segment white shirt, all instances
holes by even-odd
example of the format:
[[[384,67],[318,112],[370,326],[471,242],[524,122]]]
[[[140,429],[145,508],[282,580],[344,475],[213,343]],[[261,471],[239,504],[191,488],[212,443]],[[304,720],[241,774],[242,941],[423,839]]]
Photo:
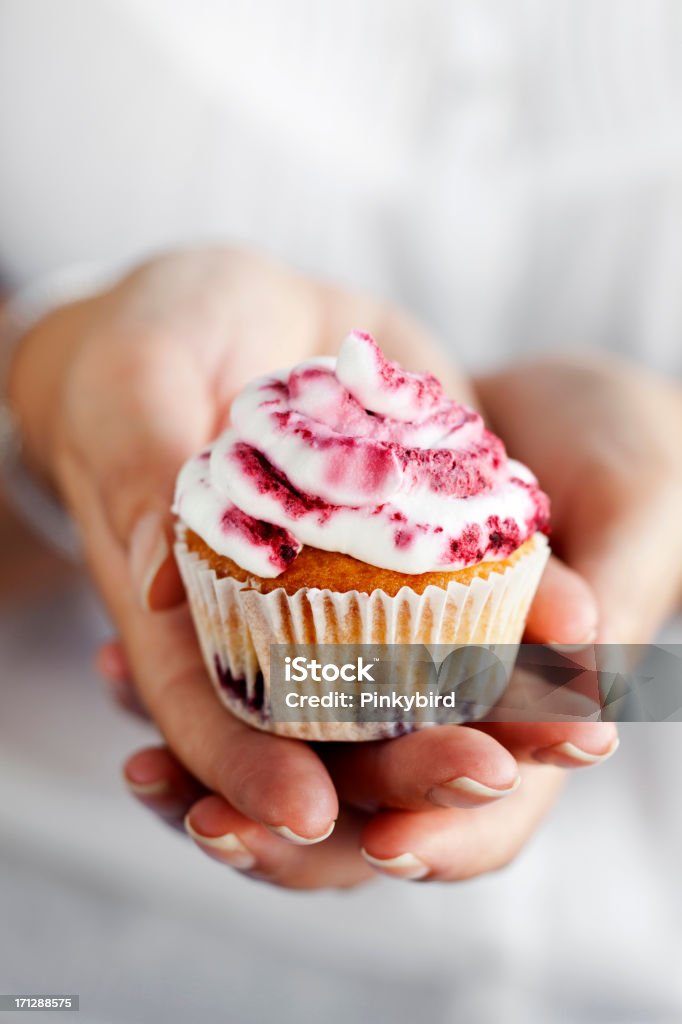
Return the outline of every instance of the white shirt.
[[[11,287],[72,263],[138,260],[154,249],[215,238],[257,246],[305,269],[398,299],[426,319],[465,366],[475,368],[525,350],[589,343],[639,355],[656,367],[676,370],[682,364],[682,77],[679,73],[682,18],[673,0],[493,0],[253,1],[109,0],[0,0],[0,272]],[[574,778],[563,802],[513,869],[460,886],[410,886],[386,881],[353,894],[299,895],[252,884],[210,863],[145,815],[120,790],[117,764],[151,733],[109,710],[86,664],[103,627],[78,593],[4,615],[0,628],[3,673],[9,678],[0,727],[5,770],[0,778],[0,901],[13,930],[0,935],[0,961],[17,990],[80,990],[88,999],[88,1020],[179,1020],[229,1010],[235,1020],[315,1020],[543,1021],[674,1021],[682,1013],[680,897],[675,886],[682,822],[667,787],[679,775],[678,726],[629,726],[616,760]]]
[[[11,284],[71,263],[141,256],[157,248],[215,237],[255,245],[307,269],[395,297],[426,318],[467,365],[526,348],[593,343],[644,355],[656,366],[680,368],[682,357],[682,77],[679,73],[680,11],[674,0],[483,0],[348,0],[344,4],[327,0],[60,0],[0,0],[0,267]]]

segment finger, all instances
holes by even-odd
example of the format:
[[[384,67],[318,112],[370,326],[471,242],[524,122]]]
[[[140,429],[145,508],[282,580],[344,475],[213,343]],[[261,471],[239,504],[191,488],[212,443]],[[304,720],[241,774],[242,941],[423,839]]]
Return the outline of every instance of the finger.
[[[220,794],[237,810],[295,843],[319,843],[331,834],[339,811],[335,788],[322,762],[307,744],[255,730],[230,714],[221,703],[207,675],[196,640],[196,634],[187,605],[154,614],[141,611],[131,590],[126,561],[111,535],[95,492],[86,478],[78,480],[81,508],[87,527],[88,551],[95,577],[122,635],[142,699],[174,754],[208,790]]]
[[[606,514],[594,534],[573,541],[570,551],[571,562],[587,581],[595,594],[600,608],[599,641],[603,643],[648,643],[677,606],[682,569],[682,549],[679,525],[682,500],[663,493],[657,502],[636,508],[634,495],[630,494],[624,501],[618,513],[607,519]],[[667,554],[665,569],[661,568],[661,539],[666,538]]]
[[[555,799],[562,783],[563,773],[555,768],[528,764],[522,770],[522,782],[517,792],[508,799],[480,809],[475,814],[456,809],[416,813],[405,811],[388,811],[372,818],[364,828],[362,837],[363,855],[375,870],[390,877],[412,880],[424,879],[446,881],[462,880],[505,867],[517,855]]]
[[[578,572],[570,568],[553,555],[547,565],[530,610],[526,626],[526,638],[529,642],[552,644],[593,644],[597,638],[598,618],[598,605],[591,588]]]
[[[131,672],[123,648],[118,642],[113,641],[103,644],[99,649],[95,658],[95,668],[108,685],[111,696],[118,705],[125,710],[143,719],[149,719],[149,714],[141,699],[131,677]]]
[[[288,760],[296,763],[302,754],[303,762],[292,784],[300,786],[302,795],[309,775],[313,784],[322,767],[306,745],[292,740],[283,740],[253,731],[218,706],[216,719],[223,724],[223,734],[216,737],[215,741],[221,744],[218,749],[225,752],[218,767],[213,771],[211,788],[221,793],[239,791],[235,798],[240,806],[258,813],[260,806],[258,797],[260,788],[272,805],[270,821],[264,807],[260,812],[266,818],[258,817],[290,841],[303,844],[324,839],[334,827],[334,819],[330,820],[328,814],[323,828],[297,831],[290,822],[298,823],[300,816],[295,811],[279,812],[277,808],[285,804],[285,797],[278,793],[280,782],[266,778],[267,766],[253,764],[254,758],[259,761],[270,748],[270,739],[283,756],[281,763],[272,767],[283,777],[283,794],[289,782],[289,772],[296,769],[287,766]],[[165,805],[169,789],[175,790],[180,779],[192,778],[168,751],[155,750],[141,754],[132,766],[145,772],[174,769],[167,778],[165,773],[157,781]],[[164,703],[173,707],[172,719],[198,714],[196,694],[197,684],[189,674],[186,683],[188,700],[186,710],[184,700],[178,705],[177,689],[184,687],[183,677],[171,683],[171,692],[165,694]],[[207,728],[204,734],[205,743],[210,744],[214,728]],[[189,764],[197,764],[194,750],[188,749]],[[180,753],[187,742],[182,738],[174,749]],[[333,797],[331,813],[336,816],[338,805]],[[236,778],[236,763],[240,761],[240,777]],[[206,690],[206,679],[201,679],[201,687]],[[225,730],[233,726],[231,734],[225,736]],[[237,736],[245,741],[237,747]],[[157,794],[156,783],[150,792]],[[242,780],[242,773],[248,778],[248,783]]]
[[[564,768],[583,768],[598,765],[612,756],[618,748],[619,741],[615,724],[607,722],[584,722],[580,723],[562,722],[543,723],[523,722],[487,723],[481,727],[489,735],[505,746],[519,762],[536,761]]]
[[[172,517],[169,511],[150,510],[142,514],[131,529],[129,543],[129,564],[131,579],[136,591],[138,600],[142,608],[149,611],[157,611],[174,607],[184,599],[184,589],[177,564],[173,554],[174,528]]]
[[[205,789],[185,769],[166,747],[158,746],[143,749],[130,756],[125,763],[123,770],[124,781],[129,791],[147,808],[170,824],[181,827],[185,816],[192,805],[205,794]]]
[[[292,889],[346,888],[370,879],[373,873],[359,853],[359,836],[362,820],[360,815],[349,813],[344,815],[333,837],[319,846],[304,848],[293,846],[242,815],[220,797],[207,796],[192,807],[185,820],[186,831],[203,852],[218,862],[249,874],[254,878]]]
[[[149,678],[144,693],[155,720],[170,745],[183,763],[191,767],[207,788],[222,795],[236,809],[293,842],[304,844],[321,842],[332,833],[338,813],[338,802],[331,779],[314,751],[306,744],[255,730],[234,717],[220,704],[200,663],[175,671],[171,667],[163,678]],[[181,609],[182,621],[178,618],[172,629],[190,632],[192,628],[186,609]],[[145,664],[140,664],[141,679],[145,676]],[[161,614],[177,616],[177,611]]]
[[[119,681],[111,682],[106,681],[111,698],[120,708],[134,716],[143,720],[148,721],[150,717],[149,713],[141,700],[137,691],[132,683]]]
[[[114,640],[103,643],[99,648],[95,657],[95,667],[99,674],[105,679],[111,682],[131,682],[131,673],[125,653],[120,642]]]
[[[446,725],[415,732],[400,738],[380,742],[329,746],[320,752],[331,773],[341,800],[363,808],[391,807],[418,810],[440,806],[471,807],[483,805],[506,796],[518,786],[518,767],[513,756],[490,735],[461,726],[455,727]]]

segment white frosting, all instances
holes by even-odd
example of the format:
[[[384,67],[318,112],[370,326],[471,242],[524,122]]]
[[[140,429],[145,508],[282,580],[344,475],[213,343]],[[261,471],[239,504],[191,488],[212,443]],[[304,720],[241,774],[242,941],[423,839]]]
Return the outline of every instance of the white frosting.
[[[479,415],[446,398],[434,377],[406,373],[386,360],[369,336],[354,332],[345,340],[338,359],[316,360],[248,385],[232,404],[230,429],[183,467],[177,482],[175,512],[215,551],[263,578],[281,574],[303,545],[347,554],[371,564],[409,574],[461,568],[484,559],[504,558],[546,521],[547,503],[529,469],[507,458],[500,441],[486,430]]]

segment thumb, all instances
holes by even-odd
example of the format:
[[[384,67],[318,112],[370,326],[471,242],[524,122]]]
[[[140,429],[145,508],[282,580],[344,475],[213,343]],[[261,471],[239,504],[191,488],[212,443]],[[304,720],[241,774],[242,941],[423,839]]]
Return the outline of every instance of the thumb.
[[[175,436],[176,427],[165,427],[153,436],[147,435],[144,446],[138,444],[134,459],[127,462],[119,484],[114,487],[110,479],[102,483],[101,493],[109,522],[117,538],[127,550],[130,578],[139,603],[145,610],[154,611],[172,608],[184,599],[184,590],[173,552],[175,526],[171,510],[175,480],[182,463],[197,451],[206,439],[206,433],[187,429],[186,421],[182,423],[183,438]]]
[[[570,553],[570,563],[588,582],[596,596],[600,611],[598,641],[602,643],[649,643],[678,605],[682,580],[682,546],[679,527],[679,502],[667,500],[663,493],[646,508],[631,507],[611,520],[606,519]]]
[[[131,580],[139,602],[145,610],[154,611],[172,608],[183,600],[184,590],[172,550],[173,526],[169,516],[155,510],[142,515],[133,528],[130,541],[129,560]]]
[[[598,626],[598,610],[595,596],[587,581],[552,554],[541,580],[530,610],[526,625],[526,639],[533,643],[587,645],[596,641]]]

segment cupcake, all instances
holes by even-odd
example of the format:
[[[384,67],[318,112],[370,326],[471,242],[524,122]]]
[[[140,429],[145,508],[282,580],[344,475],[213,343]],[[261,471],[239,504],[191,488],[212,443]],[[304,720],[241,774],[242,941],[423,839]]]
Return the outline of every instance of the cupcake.
[[[371,335],[355,331],[346,337],[336,358],[319,358],[250,383],[232,403],[230,428],[184,465],[178,477],[174,506],[177,522],[176,554],[206,665],[221,698],[233,713],[258,728],[311,740],[372,739],[405,730],[405,722],[316,721],[314,717],[294,722],[276,721],[271,714],[270,651],[271,644],[334,644],[519,645],[530,604],[548,558],[548,501],[530,470],[508,457],[501,440],[485,428],[480,414],[447,397],[433,375],[408,373],[386,359]]]

